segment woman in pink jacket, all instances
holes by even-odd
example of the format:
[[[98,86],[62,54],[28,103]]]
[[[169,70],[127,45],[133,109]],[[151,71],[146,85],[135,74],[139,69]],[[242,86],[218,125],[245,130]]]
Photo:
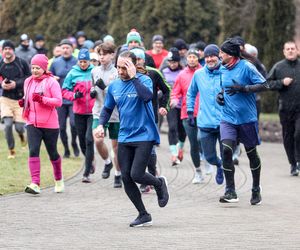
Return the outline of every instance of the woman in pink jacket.
[[[62,175],[61,158],[57,150],[57,143],[59,132],[59,126],[56,108],[62,105],[62,96],[60,86],[51,73],[47,71],[48,59],[44,54],[36,54],[31,61],[31,69],[32,75],[24,81],[24,98],[19,101],[20,106],[23,107],[23,118],[25,119],[28,139],[29,153],[29,158],[28,163],[31,176],[31,184],[25,188],[25,192],[33,194],[40,194],[40,160],[39,156],[40,152],[41,142],[44,141],[53,169],[55,181],[55,192],[64,192],[64,184]]]

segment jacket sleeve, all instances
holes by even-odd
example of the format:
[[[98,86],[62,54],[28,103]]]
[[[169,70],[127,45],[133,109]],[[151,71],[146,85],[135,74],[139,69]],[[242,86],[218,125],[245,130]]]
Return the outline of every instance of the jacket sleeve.
[[[162,97],[159,102],[159,107],[162,107],[168,109],[170,97],[170,87],[167,83],[162,74],[156,71],[157,73],[157,85],[159,89],[160,90],[161,90],[163,94]]]
[[[43,97],[42,101],[45,105],[53,107],[60,107],[62,104],[62,95],[60,86],[58,82],[53,78],[52,77],[51,82],[49,88],[49,89],[51,96],[52,97],[43,96]]]
[[[275,64],[269,73],[268,73],[267,77],[267,81],[269,86],[271,90],[278,90],[282,89],[284,85],[283,84],[282,79],[277,79],[276,74],[276,68],[277,68]]]
[[[62,97],[65,99],[72,101],[74,100],[73,86],[72,77],[72,69],[67,75],[63,83],[62,88]]]
[[[29,77],[31,74],[29,66],[24,60],[19,59],[19,63],[21,64],[20,66],[23,71],[24,76],[17,79],[16,80],[16,87],[17,89],[21,89],[22,91],[25,79]]]
[[[187,92],[187,111],[192,111],[193,113],[194,109],[196,100],[196,97],[199,91],[198,86],[196,80],[196,75],[194,74],[190,85]]]

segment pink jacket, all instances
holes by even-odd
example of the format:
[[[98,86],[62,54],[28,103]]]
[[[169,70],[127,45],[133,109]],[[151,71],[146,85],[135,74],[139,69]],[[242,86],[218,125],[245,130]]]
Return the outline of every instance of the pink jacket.
[[[58,116],[56,108],[62,106],[62,98],[61,89],[59,83],[52,76],[48,76],[42,80],[38,80],[31,77],[27,78],[24,83],[24,93],[25,103],[23,111],[23,117],[25,120],[27,125],[34,125],[35,127],[56,129],[59,128]],[[33,93],[38,93],[43,94],[42,103],[34,102],[33,103],[32,96]]]
[[[178,102],[182,97],[181,115],[181,119],[187,119],[188,117],[187,113],[186,98],[187,92],[194,74],[196,70],[200,69],[202,65],[198,64],[200,65],[195,69],[191,69],[187,66],[180,72],[176,78],[171,94],[171,100],[174,100]],[[194,111],[194,117],[197,117],[199,101],[199,95],[197,95]]]

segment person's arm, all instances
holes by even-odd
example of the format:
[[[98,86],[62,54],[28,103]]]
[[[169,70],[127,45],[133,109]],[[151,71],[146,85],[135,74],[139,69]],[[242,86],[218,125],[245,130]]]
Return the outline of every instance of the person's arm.
[[[265,91],[270,89],[268,82],[266,81],[260,84],[247,85],[243,85],[240,83],[239,83],[233,79],[232,78],[233,85],[225,88],[227,89],[225,91],[229,96],[233,95],[237,93],[253,93]]]
[[[77,94],[73,92],[73,82],[72,69],[67,75],[65,79],[64,80],[62,87],[62,97],[65,99],[72,101],[74,101],[74,99],[78,98],[77,95],[79,96],[78,94],[76,95]]]
[[[196,80],[196,74],[194,74],[190,85],[187,92],[187,111],[189,112],[193,112],[194,110],[195,105],[196,97],[199,91],[198,86]]]
[[[268,74],[267,76],[267,80],[271,90],[279,90],[283,88],[284,86],[284,84],[283,79],[278,79],[276,75],[277,68],[277,64],[275,64]]]
[[[60,86],[58,82],[53,78],[50,86],[49,89],[51,92],[51,96],[53,97],[49,97],[43,96],[42,99],[42,103],[48,106],[55,107],[60,107],[62,104],[62,95]]]
[[[167,83],[162,74],[155,70],[157,77],[156,76],[157,81],[157,85],[159,90],[161,90],[162,94],[162,96],[160,100],[159,101],[159,108],[165,108],[167,111],[169,107],[170,93],[171,88],[170,87]]]
[[[171,108],[175,108],[179,102],[182,97],[181,85],[180,83],[181,79],[181,75],[179,74],[176,78],[174,83],[173,88],[171,92],[171,99],[170,104]]]

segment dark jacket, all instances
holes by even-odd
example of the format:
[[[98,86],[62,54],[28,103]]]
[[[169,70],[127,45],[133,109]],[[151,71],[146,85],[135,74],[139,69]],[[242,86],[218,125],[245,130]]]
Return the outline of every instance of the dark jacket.
[[[279,98],[278,102],[279,106],[279,111],[296,112],[294,111],[300,112],[300,60],[298,59],[294,61],[289,61],[285,59],[284,60],[277,62],[273,67],[267,76],[267,80],[272,90],[277,90],[279,93]],[[293,82],[288,86],[284,86],[282,81],[285,77],[289,77],[293,79]]]
[[[6,79],[12,80],[16,82],[16,88],[11,90],[3,90],[2,96],[6,97],[10,99],[17,100],[22,98],[24,94],[23,89],[25,79],[31,75],[30,68],[29,70],[29,65],[22,59],[16,56],[14,61],[10,63],[5,63],[3,59],[1,59],[0,64],[0,75],[3,79],[8,78]]]

